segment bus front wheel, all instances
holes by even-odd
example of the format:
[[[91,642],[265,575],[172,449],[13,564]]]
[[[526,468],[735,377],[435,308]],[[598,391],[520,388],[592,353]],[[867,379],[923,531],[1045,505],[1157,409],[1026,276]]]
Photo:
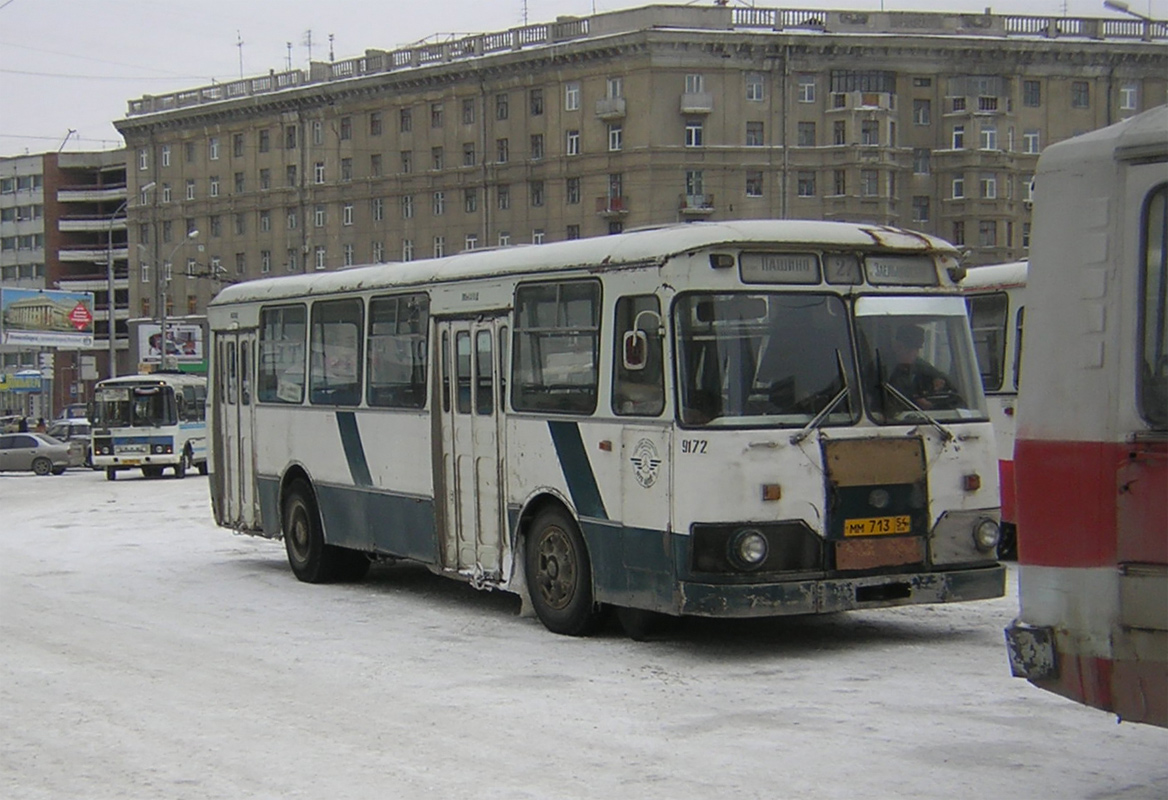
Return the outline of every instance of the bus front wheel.
[[[106,479],[109,481],[115,481],[117,476],[117,472],[116,468],[112,467],[106,467],[105,469]]]
[[[535,612],[547,629],[555,633],[574,636],[587,635],[596,629],[601,617],[599,608],[593,599],[590,559],[582,536],[573,520],[560,508],[548,508],[536,517],[528,534],[525,549],[528,590]]]
[[[179,461],[174,467],[174,473],[176,478],[180,479],[185,478],[190,462],[190,454],[188,450],[184,450]]]

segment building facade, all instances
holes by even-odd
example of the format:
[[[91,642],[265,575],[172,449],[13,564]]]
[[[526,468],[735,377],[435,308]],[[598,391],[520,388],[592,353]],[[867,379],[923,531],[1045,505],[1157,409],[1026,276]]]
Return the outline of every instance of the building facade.
[[[1043,147],[1165,102],[1168,85],[1168,24],[1125,20],[890,12],[884,13],[683,6],[652,6],[473,36],[391,52],[371,50],[359,58],[133,101],[117,126],[127,140],[130,192],[143,198],[131,207],[128,250],[143,280],[130,280],[132,310],[145,317],[199,314],[224,281],[443,255],[477,247],[542,243],[676,221],[747,218],[809,218],[891,224],[935,234],[968,248],[972,264],[1025,259],[1029,243],[1031,175]],[[170,275],[160,294],[149,275]]]
[[[109,373],[110,285],[114,296],[115,359],[121,371],[129,370],[127,324],[129,313],[126,151],[50,153],[0,158],[0,286],[21,289],[55,289],[94,293],[94,318],[95,350],[80,350],[32,347],[0,344],[0,373],[40,370],[46,375],[41,394],[7,393],[0,384],[0,408],[50,418],[67,404],[84,402],[90,397],[93,382]]]

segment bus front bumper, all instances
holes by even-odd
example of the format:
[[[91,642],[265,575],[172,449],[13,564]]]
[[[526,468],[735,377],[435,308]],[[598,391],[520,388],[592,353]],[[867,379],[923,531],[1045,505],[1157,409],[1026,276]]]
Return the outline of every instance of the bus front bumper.
[[[959,602],[1000,597],[1004,595],[1006,568],[998,563],[986,566],[958,570],[909,574],[888,574],[763,584],[712,584],[683,581],[680,585],[680,614],[711,617],[759,617],[827,613],[851,610],[905,605]]]

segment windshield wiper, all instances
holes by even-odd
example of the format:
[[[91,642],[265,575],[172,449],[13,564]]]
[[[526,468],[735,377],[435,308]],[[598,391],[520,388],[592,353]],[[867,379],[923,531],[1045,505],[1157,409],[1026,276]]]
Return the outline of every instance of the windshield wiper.
[[[939,431],[946,442],[951,440],[955,437],[951,432],[924,409],[908,397],[887,382],[882,382],[881,385],[883,389],[902,402],[912,410],[920,413],[925,419],[930,424]]]
[[[791,444],[798,444],[808,437],[811,432],[819,427],[823,421],[849,393],[850,388],[846,371],[839,348],[835,352],[839,373],[843,386],[837,394],[798,432],[791,437]]]

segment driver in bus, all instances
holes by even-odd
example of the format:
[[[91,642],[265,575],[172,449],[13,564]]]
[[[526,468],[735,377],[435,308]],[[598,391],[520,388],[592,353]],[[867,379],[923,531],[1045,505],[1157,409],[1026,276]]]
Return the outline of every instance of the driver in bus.
[[[947,376],[919,355],[924,343],[925,332],[919,325],[905,324],[898,329],[893,342],[896,364],[889,375],[888,384],[923,409],[935,408],[937,397],[952,392],[951,385]]]

